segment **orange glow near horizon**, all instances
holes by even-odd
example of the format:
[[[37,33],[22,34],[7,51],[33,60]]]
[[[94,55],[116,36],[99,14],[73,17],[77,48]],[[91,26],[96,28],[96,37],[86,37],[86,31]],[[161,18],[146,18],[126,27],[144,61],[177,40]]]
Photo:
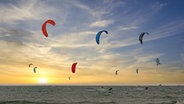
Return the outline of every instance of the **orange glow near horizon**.
[[[79,69],[74,74],[71,72],[69,67],[68,70],[64,69],[56,69],[49,67],[51,68],[38,68],[37,73],[33,73],[32,69],[27,68],[29,69],[22,70],[22,72],[19,70],[18,72],[14,71],[21,68],[14,68],[16,69],[11,72],[10,70],[8,73],[0,75],[0,84],[22,84],[29,85],[33,84],[40,85],[44,84],[49,85],[56,84],[60,85],[66,84],[66,85],[70,84],[74,85],[83,84],[113,84],[157,84],[161,83],[172,84],[183,84],[184,82],[184,81],[180,79],[183,77],[183,73],[177,72],[173,73],[164,71],[159,71],[159,72],[154,70],[152,71],[147,71],[143,70],[138,73],[140,74],[136,74],[134,70],[128,69],[124,70],[120,70],[117,76],[114,74],[113,70],[110,72],[104,71],[95,72],[94,74],[93,70],[89,69],[87,70],[92,70],[90,71],[83,71],[87,69]],[[71,76],[70,80],[69,80],[68,76]]]

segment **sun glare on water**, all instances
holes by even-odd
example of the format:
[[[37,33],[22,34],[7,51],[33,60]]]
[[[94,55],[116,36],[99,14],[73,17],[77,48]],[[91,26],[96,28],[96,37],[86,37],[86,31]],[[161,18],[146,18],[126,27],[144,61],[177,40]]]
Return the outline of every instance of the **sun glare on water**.
[[[45,78],[39,78],[38,80],[40,84],[44,84],[47,83],[47,79]]]

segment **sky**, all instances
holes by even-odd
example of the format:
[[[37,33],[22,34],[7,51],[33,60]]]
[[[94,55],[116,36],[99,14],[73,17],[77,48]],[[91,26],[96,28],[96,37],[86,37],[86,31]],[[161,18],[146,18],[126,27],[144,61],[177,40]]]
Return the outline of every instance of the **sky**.
[[[110,85],[145,84],[184,84],[184,12],[184,1],[182,0],[114,0],[43,0],[1,0],[0,3],[0,59],[0,85],[38,85],[42,84],[55,85],[93,85],[106,84]],[[43,23],[50,18],[55,21],[56,25],[54,26],[47,24],[48,37],[43,36],[41,28]],[[108,34],[102,33],[100,39],[100,44],[98,45],[95,40],[97,33],[102,30],[107,30]],[[140,43],[138,39],[141,32],[149,32],[149,35],[145,35],[143,38],[143,44]],[[71,72],[71,65],[77,61],[76,72],[74,73]],[[157,66],[155,61],[159,57],[161,65]],[[32,72],[34,67],[37,67],[36,73]],[[135,73],[137,68],[139,69],[139,74]],[[117,75],[115,75],[115,70],[119,70]],[[34,64],[30,67],[29,67],[30,63]]]

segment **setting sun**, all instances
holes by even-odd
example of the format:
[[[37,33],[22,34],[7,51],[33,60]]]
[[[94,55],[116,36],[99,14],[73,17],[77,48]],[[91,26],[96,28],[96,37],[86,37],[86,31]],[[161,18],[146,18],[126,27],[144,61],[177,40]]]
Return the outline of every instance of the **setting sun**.
[[[45,78],[40,78],[38,79],[39,83],[43,84],[47,83],[47,79]]]

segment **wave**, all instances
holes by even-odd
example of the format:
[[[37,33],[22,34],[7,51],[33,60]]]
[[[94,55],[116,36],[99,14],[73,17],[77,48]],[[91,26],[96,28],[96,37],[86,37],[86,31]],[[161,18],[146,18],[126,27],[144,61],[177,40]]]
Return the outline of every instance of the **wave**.
[[[41,102],[34,101],[20,100],[14,100],[12,101],[0,101],[0,104],[66,104],[64,103],[55,103]]]
[[[69,104],[67,103],[72,104],[95,104],[93,103],[98,104],[115,104],[115,102],[91,102],[85,101],[73,102],[59,103],[54,103],[42,102],[34,101],[20,100],[14,100],[12,101],[0,101],[0,104]]]

